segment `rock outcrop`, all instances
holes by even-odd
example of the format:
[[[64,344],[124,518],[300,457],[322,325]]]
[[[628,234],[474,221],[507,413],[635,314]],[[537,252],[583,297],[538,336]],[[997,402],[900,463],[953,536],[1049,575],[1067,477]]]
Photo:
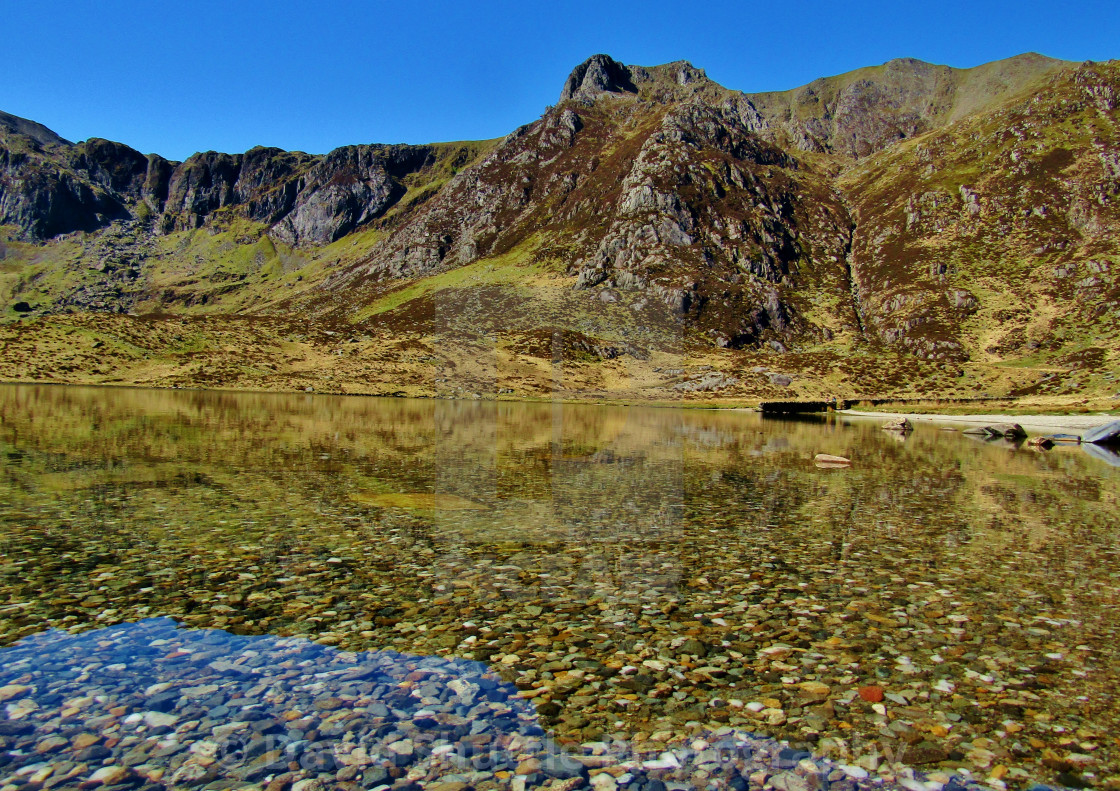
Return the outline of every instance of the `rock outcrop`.
[[[567,80],[560,96],[560,102],[572,100],[586,102],[591,102],[602,93],[637,93],[629,68],[615,61],[606,55],[597,54],[575,68]]]
[[[639,292],[664,305],[721,346],[738,347],[770,340],[781,349],[797,334],[824,334],[801,318],[786,295],[801,283],[816,282],[831,290],[835,301],[842,301],[846,275],[838,263],[845,252],[849,219],[841,204],[813,174],[800,174],[795,159],[752,132],[735,103],[712,106],[698,101],[653,108],[636,131],[621,126],[612,107],[573,99],[549,111],[542,119],[513,133],[478,165],[456,178],[408,225],[396,232],[358,267],[332,275],[327,285],[336,289],[367,276],[420,276],[505,252],[533,234],[547,231],[580,289],[605,288]],[[808,257],[797,237],[801,231],[819,239],[819,258]],[[627,134],[626,149],[604,158],[604,143]],[[646,110],[630,93],[631,111]]]

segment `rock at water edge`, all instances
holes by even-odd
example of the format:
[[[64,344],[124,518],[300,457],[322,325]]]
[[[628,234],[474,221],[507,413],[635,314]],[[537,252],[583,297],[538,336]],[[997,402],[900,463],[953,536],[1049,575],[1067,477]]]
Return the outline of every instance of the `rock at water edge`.
[[[1021,425],[1013,423],[1001,423],[987,427],[989,430],[997,435],[1005,437],[1009,439],[1021,439],[1026,438],[1027,434]]]
[[[1096,444],[1120,444],[1120,421],[1115,421],[1096,427],[1085,432],[1082,437],[1082,442]]]

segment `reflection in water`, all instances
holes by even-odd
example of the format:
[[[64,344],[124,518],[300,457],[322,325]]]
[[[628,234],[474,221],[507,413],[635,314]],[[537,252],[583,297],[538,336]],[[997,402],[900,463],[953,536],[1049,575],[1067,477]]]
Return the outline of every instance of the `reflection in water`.
[[[1080,446],[1083,450],[1091,456],[1113,467],[1120,467],[1120,454],[1115,446],[1105,446],[1087,443]]]
[[[919,427],[903,444],[873,423],[763,421],[753,414],[688,410],[35,387],[0,388],[0,543],[0,632],[8,642],[38,631],[169,615],[193,626],[247,634],[303,635],[348,650],[385,649],[486,661],[533,699],[545,725],[562,741],[588,743],[616,735],[688,739],[687,723],[761,731],[852,762],[873,752],[934,766],[962,765],[986,777],[996,766],[1010,782],[1065,773],[1102,778],[1120,772],[1109,733],[1120,725],[1114,690],[1120,686],[1117,527],[1120,472],[1074,447],[1041,452],[965,441],[960,434]],[[817,452],[851,458],[850,469],[816,469]],[[876,704],[858,693],[872,685],[890,697]]]

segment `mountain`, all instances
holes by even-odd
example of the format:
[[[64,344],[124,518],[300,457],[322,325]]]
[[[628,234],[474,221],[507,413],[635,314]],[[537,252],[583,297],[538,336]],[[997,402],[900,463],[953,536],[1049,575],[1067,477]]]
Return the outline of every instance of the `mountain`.
[[[778,93],[747,94],[721,87],[688,62],[638,68],[598,54],[576,67],[543,117],[495,141],[422,145],[356,145],[319,155],[259,148],[240,154],[199,153],[179,164],[98,138],[71,144],[36,123],[0,114],[0,302],[5,308],[0,375],[6,378],[443,395],[552,395],[653,400],[925,395],[930,397],[1021,396],[1040,401],[1115,406],[1120,306],[1117,194],[1120,189],[1116,62],[1075,64],[1029,54],[967,70],[901,59]]]
[[[33,121],[5,113],[0,111],[0,133],[24,136],[43,146],[67,146],[71,144],[46,127]]]
[[[850,157],[863,157],[904,139],[911,138],[982,111],[1043,82],[1045,77],[1071,64],[1031,53],[969,69],[956,69],[907,58],[829,78],[823,78],[791,91],[749,94],[750,100],[782,142],[801,150],[841,153]]]

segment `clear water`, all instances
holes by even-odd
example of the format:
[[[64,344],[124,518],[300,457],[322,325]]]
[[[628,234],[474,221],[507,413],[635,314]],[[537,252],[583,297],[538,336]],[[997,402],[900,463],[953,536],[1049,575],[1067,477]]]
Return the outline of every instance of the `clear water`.
[[[1115,456],[1062,447],[1046,453],[923,427],[903,441],[870,422],[765,420],[751,413],[611,407],[21,386],[0,387],[0,635],[6,643],[53,628],[77,631],[167,615],[190,627],[244,635],[303,636],[343,651],[386,650],[482,662],[532,700],[548,737],[572,744],[730,726],[771,735],[851,761],[873,749],[890,758],[925,744],[941,751],[931,769],[962,768],[1011,783],[1068,773],[1095,783],[1117,773],[1117,598],[1120,471]],[[819,452],[849,456],[851,468],[818,469],[811,459]],[[872,684],[891,696],[876,705],[858,694]]]

